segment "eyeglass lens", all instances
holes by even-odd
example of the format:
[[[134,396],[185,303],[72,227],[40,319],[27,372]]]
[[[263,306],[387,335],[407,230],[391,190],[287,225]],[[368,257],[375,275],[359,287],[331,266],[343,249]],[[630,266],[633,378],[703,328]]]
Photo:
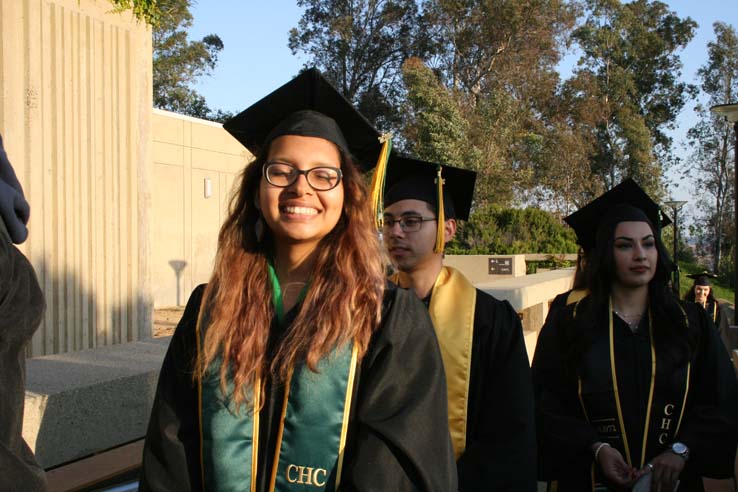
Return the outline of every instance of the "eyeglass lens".
[[[265,176],[268,182],[275,186],[282,187],[286,187],[292,185],[302,173],[306,176],[308,184],[315,190],[326,191],[334,188],[340,183],[341,177],[341,172],[339,169],[330,167],[317,167],[306,170],[300,170],[289,164],[272,162],[265,165]]]

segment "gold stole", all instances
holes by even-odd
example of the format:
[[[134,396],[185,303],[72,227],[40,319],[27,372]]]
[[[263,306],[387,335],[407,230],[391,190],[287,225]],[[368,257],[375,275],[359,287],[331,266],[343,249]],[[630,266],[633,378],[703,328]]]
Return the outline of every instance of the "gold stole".
[[[449,425],[456,460],[462,455],[465,449],[469,384],[471,372],[472,345],[476,299],[476,289],[460,272],[450,267],[443,267],[437,278],[433,288],[429,311],[439,343],[447,381]],[[391,280],[399,285],[399,275],[392,275]]]
[[[566,303],[567,305],[577,303],[585,297],[589,295],[589,291],[585,289],[578,289],[576,290],[572,290],[567,297]]]

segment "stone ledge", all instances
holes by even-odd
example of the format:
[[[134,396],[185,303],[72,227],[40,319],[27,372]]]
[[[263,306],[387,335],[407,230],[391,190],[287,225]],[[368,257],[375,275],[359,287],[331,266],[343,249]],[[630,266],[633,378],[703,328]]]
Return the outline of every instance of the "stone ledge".
[[[48,468],[142,438],[145,434],[161,365],[171,337],[164,337],[64,354],[45,356],[27,360],[26,390],[23,434],[42,467]]]
[[[557,270],[488,282],[474,284],[477,288],[499,299],[509,301],[515,310],[519,312],[536,305],[552,301],[555,296],[570,289],[573,281],[575,268],[566,268]]]

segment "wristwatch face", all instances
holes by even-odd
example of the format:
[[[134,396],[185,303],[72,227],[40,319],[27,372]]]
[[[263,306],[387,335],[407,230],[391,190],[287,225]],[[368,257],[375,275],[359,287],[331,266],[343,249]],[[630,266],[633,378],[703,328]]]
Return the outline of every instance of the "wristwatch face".
[[[673,443],[671,448],[673,452],[679,455],[685,455],[687,452],[687,446],[680,442],[676,442],[674,443]]]

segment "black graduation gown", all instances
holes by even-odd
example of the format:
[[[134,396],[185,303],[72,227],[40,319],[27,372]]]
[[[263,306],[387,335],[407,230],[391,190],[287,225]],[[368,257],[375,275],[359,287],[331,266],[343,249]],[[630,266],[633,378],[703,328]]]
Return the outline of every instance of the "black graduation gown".
[[[25,394],[25,349],[42,320],[45,307],[44,297],[32,266],[26,257],[13,245],[2,217],[0,217],[0,491],[19,490],[34,492],[46,490],[46,479],[43,470],[36,461],[34,455],[22,436]]]
[[[680,492],[702,491],[701,477],[726,478],[732,477],[738,434],[738,383],[722,343],[703,310],[691,303],[683,304],[691,328],[697,330],[699,341],[691,360],[692,374],[683,420],[676,440],[683,442],[690,448],[690,458],[681,474]],[[576,376],[564,370],[564,355],[573,342],[567,336],[575,305],[569,305],[543,327],[539,336],[532,368],[537,397],[537,418],[539,426],[539,480],[558,481],[558,491],[587,490],[593,458],[591,446],[600,439],[596,430],[586,420],[580,403]],[[624,423],[635,461],[640,461],[640,443],[643,436],[651,373],[651,342],[646,317],[635,333],[617,316],[613,314],[614,337],[618,383]],[[670,441],[646,458],[645,463],[669,447]],[[602,360],[601,370],[610,374],[609,360]],[[608,323],[607,312],[598,317],[598,324]],[[608,336],[606,329],[598,329],[597,336]]]
[[[536,451],[533,395],[529,364],[520,319],[509,302],[499,300],[477,289],[476,296],[467,418],[466,449],[457,462],[460,492],[492,491],[536,491]]]
[[[444,492],[457,489],[453,452],[447,427],[447,410],[445,378],[439,349],[430,319],[422,304],[406,291],[388,285],[384,303],[382,324],[375,334],[357,372],[341,486],[341,491],[413,491]],[[140,491],[184,492],[201,490],[197,391],[192,382],[192,363],[196,355],[195,328],[204,286],[200,286],[193,293],[172,339],[162,367],[144,448]],[[267,399],[260,415],[261,450],[257,476],[259,492],[268,491],[268,481],[283,395],[283,388],[272,385],[266,388]],[[296,306],[286,316],[287,324],[297,314]]]
[[[729,331],[729,316],[722,305],[716,301],[709,301],[705,308],[708,317],[712,320],[716,327],[723,343],[729,352],[733,349],[730,338]]]
[[[569,296],[573,289],[571,289],[563,293],[557,295],[550,304],[549,309],[547,316],[546,321],[547,322],[555,317],[558,312],[567,305],[567,300]]]

